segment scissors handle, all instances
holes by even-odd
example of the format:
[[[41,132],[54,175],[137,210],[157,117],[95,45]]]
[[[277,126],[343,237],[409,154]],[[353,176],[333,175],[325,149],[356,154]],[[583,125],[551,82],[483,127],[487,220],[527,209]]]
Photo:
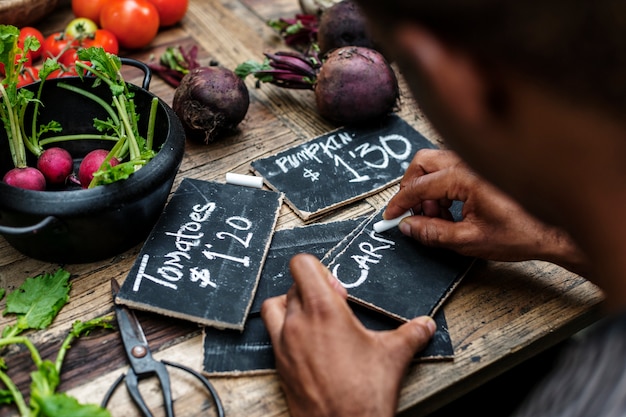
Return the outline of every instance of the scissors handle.
[[[145,417],[153,417],[141,395],[138,388],[138,380],[137,376],[131,369],[126,374],[122,374],[111,386],[105,395],[101,403],[101,407],[106,408],[110,399],[122,380],[126,380],[126,385],[133,400]],[[209,392],[215,404],[218,417],[225,417],[225,413],[223,405],[217,392],[208,379],[196,371],[181,364],[171,362],[162,360],[160,364],[174,367],[182,370],[192,375],[202,383]],[[171,393],[163,389],[163,393],[167,417],[174,416]],[[165,366],[163,366],[165,374],[165,378],[169,379]],[[165,397],[169,394],[169,400]],[[130,377],[132,382],[128,383]]]
[[[174,417],[173,404],[169,376],[164,364],[160,362],[156,362],[154,365],[153,373],[157,375],[160,384],[163,397],[163,402],[166,413],[166,417]],[[126,376],[125,380],[127,388],[131,397],[144,416],[149,417],[153,417],[139,390],[139,378],[136,373],[131,368]]]

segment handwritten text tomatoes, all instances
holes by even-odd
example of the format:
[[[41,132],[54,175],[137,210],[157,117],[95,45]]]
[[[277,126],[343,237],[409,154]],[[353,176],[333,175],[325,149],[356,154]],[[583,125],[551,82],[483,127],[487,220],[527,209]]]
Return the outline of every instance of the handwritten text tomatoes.
[[[160,26],[163,27],[171,26],[179,22],[185,16],[188,6],[188,0],[148,0],[156,6],[159,14]]]
[[[111,0],[102,7],[100,18],[101,27],[112,32],[116,37],[121,47],[129,49],[137,49],[145,47],[153,40],[157,33],[160,25],[158,12],[155,6],[147,0]]]

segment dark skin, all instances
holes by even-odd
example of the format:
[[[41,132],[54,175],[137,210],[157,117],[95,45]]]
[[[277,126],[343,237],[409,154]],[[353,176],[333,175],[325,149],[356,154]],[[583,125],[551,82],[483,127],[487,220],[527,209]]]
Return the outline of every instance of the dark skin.
[[[515,261],[537,258],[554,262],[584,274],[606,291],[606,312],[626,310],[626,225],[622,214],[626,208],[626,164],[622,163],[626,150],[626,124],[588,102],[577,103],[562,97],[548,87],[506,66],[484,71],[470,52],[457,48],[414,22],[399,22],[391,26],[374,27],[378,36],[399,65],[423,111],[459,157],[446,151],[419,152],[403,179],[400,192],[390,201],[385,216],[390,219],[412,208],[424,214],[403,219],[399,229],[424,243],[453,248],[463,253],[489,259]],[[364,330],[348,310],[347,304],[329,272],[314,258],[299,254],[290,265],[295,283],[289,295],[265,301],[262,314],[275,348],[278,369],[292,416],[394,416],[404,370],[414,352],[424,347],[432,333],[430,319],[417,318],[393,332],[375,333]],[[457,225],[447,220],[446,209],[452,199],[465,201],[464,220]],[[496,90],[508,105],[496,112],[487,99]]]

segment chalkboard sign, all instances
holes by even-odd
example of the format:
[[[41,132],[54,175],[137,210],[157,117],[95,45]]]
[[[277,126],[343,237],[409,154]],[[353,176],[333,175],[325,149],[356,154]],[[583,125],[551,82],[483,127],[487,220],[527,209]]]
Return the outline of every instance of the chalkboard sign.
[[[373,216],[349,239],[345,240],[331,251],[331,255],[325,256],[322,260],[347,290],[349,299],[400,320],[409,320],[420,315],[432,315],[459,282],[475,260],[444,249],[427,247],[402,234],[397,227],[382,233],[376,233],[371,226],[382,219],[382,209]],[[455,203],[453,215],[458,218],[461,206]]]
[[[255,292],[277,219],[282,200],[282,194],[271,191],[185,178],[173,195],[159,220],[148,237],[116,298],[117,302],[130,307],[197,322],[204,325],[242,330]]]
[[[246,374],[263,374],[275,371],[275,359],[270,337],[259,314],[248,317],[244,332],[229,329],[221,330],[209,327],[205,327],[203,331],[203,373],[210,375],[226,375],[230,376]],[[437,330],[425,349],[415,354],[414,361],[418,362],[448,360],[452,360],[455,356],[443,310],[439,310],[434,317],[437,324]],[[352,305],[355,314],[367,328],[374,330],[391,330],[397,328],[401,323],[386,316],[366,308],[356,305]]]
[[[392,115],[380,124],[361,128],[353,127],[336,130],[295,147],[270,157],[253,161],[251,165],[253,170],[264,178],[265,183],[271,188],[284,193],[286,202],[304,221],[308,221],[337,207],[375,193],[399,181],[417,150],[436,147],[397,115]]]
[[[259,315],[262,302],[267,298],[286,293],[293,282],[288,266],[289,261],[295,254],[305,252],[322,258],[325,253],[359,228],[369,218],[360,218],[342,221],[316,224],[290,229],[277,230],[274,234],[261,276],[255,298],[243,332],[210,328],[204,328],[204,348],[203,371],[208,374],[264,373],[275,369],[274,357],[270,339]],[[443,311],[435,314],[438,329],[427,348],[416,355],[417,360],[432,360],[451,359],[454,355]],[[355,314],[367,328],[374,330],[387,330],[396,328],[401,322],[388,316],[353,303],[350,303]]]
[[[266,258],[254,300],[249,314],[260,313],[261,304],[265,299],[286,293],[293,283],[293,279],[289,271],[289,261],[296,253],[309,253],[321,259],[325,254],[347,236],[360,224],[368,218],[362,218],[326,223],[319,223],[297,228],[279,230],[274,233],[269,252]]]

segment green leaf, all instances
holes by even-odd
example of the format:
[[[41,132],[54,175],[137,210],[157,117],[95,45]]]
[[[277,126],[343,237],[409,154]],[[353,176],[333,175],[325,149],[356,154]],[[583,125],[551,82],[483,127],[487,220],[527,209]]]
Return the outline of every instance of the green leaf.
[[[7,291],[3,288],[0,288],[0,301],[3,298],[6,292]]]
[[[111,316],[105,316],[92,319],[85,322],[78,320],[73,323],[71,332],[74,336],[74,337],[78,338],[84,335],[88,335],[90,331],[97,328],[112,329],[115,327],[111,324],[114,318]]]
[[[1,391],[0,389],[0,404],[7,405],[7,404],[11,404],[15,401],[14,400],[13,396],[10,390],[6,390],[2,389]]]
[[[64,393],[60,393],[44,397],[33,396],[33,399],[37,404],[42,416],[51,417],[111,417],[109,411],[94,404],[80,404],[77,399]]]
[[[4,314],[12,313],[18,315],[17,325],[7,332],[7,328],[3,332],[3,336],[9,334],[14,336],[27,329],[43,329],[49,326],[59,311],[68,302],[70,287],[69,280],[70,274],[61,268],[52,275],[47,273],[31,278],[27,278],[21,286],[6,297],[6,307]]]
[[[60,376],[53,362],[49,360],[44,360],[38,365],[38,370],[31,373],[31,397],[36,395],[42,398],[54,394],[55,391],[60,382]]]
[[[249,75],[261,71],[271,70],[273,68],[269,64],[269,60],[266,60],[262,63],[257,62],[252,60],[248,60],[243,63],[238,65],[235,69],[234,72],[239,78],[244,79]]]

